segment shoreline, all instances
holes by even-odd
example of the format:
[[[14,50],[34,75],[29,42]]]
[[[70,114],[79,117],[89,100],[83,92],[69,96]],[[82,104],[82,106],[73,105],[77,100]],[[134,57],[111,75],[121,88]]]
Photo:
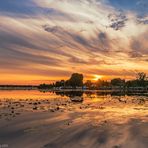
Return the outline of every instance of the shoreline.
[[[0,87],[0,91],[35,91],[33,90],[39,91],[44,93],[49,92],[68,92],[66,93],[70,92],[68,93],[73,92],[73,93],[75,92],[90,93],[97,93],[104,94],[123,95],[121,94],[126,95],[148,95],[148,90],[140,90],[132,89],[134,90],[128,89],[102,89],[95,90],[85,89],[38,89],[38,87]]]

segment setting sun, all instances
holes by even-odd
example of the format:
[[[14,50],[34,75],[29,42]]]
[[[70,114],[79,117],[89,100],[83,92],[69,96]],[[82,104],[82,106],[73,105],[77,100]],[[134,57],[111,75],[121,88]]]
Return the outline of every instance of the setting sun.
[[[93,80],[96,81],[99,79],[100,79],[104,76],[98,75],[94,75],[94,76]]]

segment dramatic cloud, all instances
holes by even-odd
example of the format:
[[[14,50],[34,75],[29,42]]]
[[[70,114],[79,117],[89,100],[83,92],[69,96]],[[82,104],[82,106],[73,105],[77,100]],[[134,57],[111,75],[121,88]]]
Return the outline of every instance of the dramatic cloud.
[[[148,28],[147,23],[148,13],[146,8],[147,2],[146,0],[135,0],[131,1],[127,0],[71,0],[13,0],[13,3],[10,0],[0,1],[0,68],[0,76],[4,79],[9,82],[8,77],[15,75],[12,79],[15,80],[18,75],[20,81],[25,79],[29,81],[34,80],[54,80],[68,77],[72,72],[83,72],[87,79],[92,78],[93,75],[97,74],[103,75],[108,78],[127,75],[127,78],[131,78],[135,71],[141,71],[148,72],[147,68],[148,64],[148,46],[147,42],[148,38]]]
[[[124,28],[127,20],[128,20],[126,16],[124,14],[120,13],[120,14],[115,15],[117,14],[111,14],[108,16],[110,21],[111,21],[111,23],[110,27],[116,30],[119,30],[123,28],[123,26]]]
[[[137,22],[143,24],[148,25],[148,16],[146,17],[139,17],[137,18]]]

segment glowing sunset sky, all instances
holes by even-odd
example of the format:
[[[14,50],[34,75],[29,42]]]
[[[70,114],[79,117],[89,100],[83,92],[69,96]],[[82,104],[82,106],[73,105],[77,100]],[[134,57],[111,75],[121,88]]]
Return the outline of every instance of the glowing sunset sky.
[[[93,76],[98,75],[107,79],[115,77],[131,78],[138,71],[142,71],[148,73],[148,0],[0,0],[0,84],[10,84],[14,83],[21,84],[35,84],[48,81],[47,80],[67,79],[73,72],[83,73],[86,79],[94,79]]]

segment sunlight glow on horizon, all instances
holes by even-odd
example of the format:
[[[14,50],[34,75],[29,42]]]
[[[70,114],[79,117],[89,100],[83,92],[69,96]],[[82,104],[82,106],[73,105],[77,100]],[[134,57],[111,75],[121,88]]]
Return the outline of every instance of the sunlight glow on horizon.
[[[100,79],[104,78],[103,77],[102,75],[94,75],[94,78],[91,80],[98,81]]]

